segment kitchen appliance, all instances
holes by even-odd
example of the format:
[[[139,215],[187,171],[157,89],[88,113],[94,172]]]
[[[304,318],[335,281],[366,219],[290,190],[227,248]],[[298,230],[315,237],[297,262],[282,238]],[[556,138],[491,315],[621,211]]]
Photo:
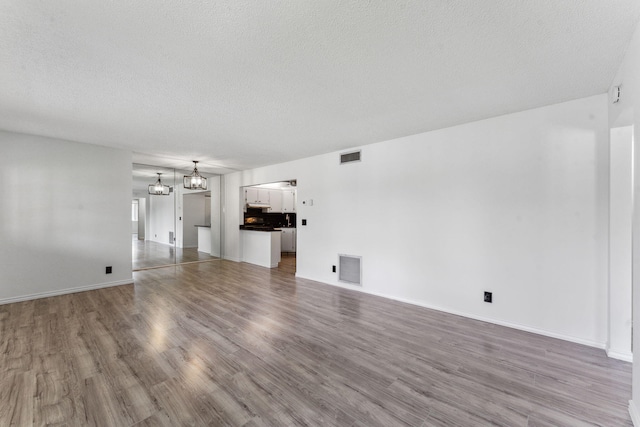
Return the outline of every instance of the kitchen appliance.
[[[245,217],[244,224],[239,228],[246,230],[256,230],[271,231],[274,229],[273,225],[266,224],[264,218],[260,217]]]
[[[246,217],[244,221],[244,224],[247,225],[261,225],[265,223],[264,218],[260,217]]]
[[[268,210],[270,207],[270,205],[266,203],[249,203],[245,206],[249,209],[262,209],[263,212],[268,212]]]

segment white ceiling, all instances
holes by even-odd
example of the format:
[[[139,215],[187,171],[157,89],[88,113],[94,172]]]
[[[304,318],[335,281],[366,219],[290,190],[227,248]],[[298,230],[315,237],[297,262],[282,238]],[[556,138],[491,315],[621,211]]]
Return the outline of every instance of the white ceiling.
[[[182,183],[182,171],[176,171],[173,169],[167,169],[159,167],[136,164],[134,163],[132,173],[132,187],[134,195],[136,194],[141,195],[147,194],[149,185],[155,183],[158,178],[158,173],[161,173],[161,180],[164,185],[174,187]],[[185,172],[187,175],[191,172]]]
[[[130,149],[136,162],[189,169],[191,159],[201,160],[200,170],[219,173],[271,164],[380,141],[605,92],[610,85],[640,15],[639,0],[558,0],[360,1],[326,0],[185,2],[181,0],[151,1],[72,1],[0,0],[0,129]]]
[[[175,169],[172,167],[160,167],[156,165],[151,165],[134,163],[132,166],[132,190],[135,195],[144,195],[148,194],[148,186],[155,183],[158,178],[158,173],[161,174],[160,178],[163,184],[172,187],[182,187],[183,183],[183,177],[193,174],[193,163],[185,169]],[[202,173],[203,177],[212,178],[212,173]],[[216,185],[210,179],[209,184],[209,190]],[[185,194],[191,194],[192,190],[184,190]],[[173,163],[182,163],[179,159]],[[198,166],[199,172],[202,172],[200,166]],[[201,190],[193,190],[195,192],[201,192]]]

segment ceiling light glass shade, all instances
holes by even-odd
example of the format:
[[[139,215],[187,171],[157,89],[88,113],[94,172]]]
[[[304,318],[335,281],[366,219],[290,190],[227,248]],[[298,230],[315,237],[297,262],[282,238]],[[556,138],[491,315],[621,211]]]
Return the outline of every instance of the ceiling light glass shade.
[[[152,195],[169,195],[170,193],[170,187],[162,184],[160,176],[161,176],[161,173],[157,173],[158,177],[158,179],[155,184],[152,184],[148,186],[148,193]]]
[[[185,175],[183,179],[183,184],[184,188],[194,190],[207,190],[207,178],[201,176],[197,169],[197,165],[198,161],[194,161],[194,169],[191,175]]]

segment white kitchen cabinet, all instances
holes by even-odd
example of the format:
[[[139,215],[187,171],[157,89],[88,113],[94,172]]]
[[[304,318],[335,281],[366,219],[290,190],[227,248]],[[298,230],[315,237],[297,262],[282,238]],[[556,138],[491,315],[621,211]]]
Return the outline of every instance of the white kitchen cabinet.
[[[282,203],[283,199],[282,190],[269,190],[269,203],[270,207],[267,211],[276,213],[283,212],[283,207]]]
[[[296,212],[295,205],[296,207],[296,190],[284,190],[282,193],[282,213],[292,212]]]
[[[250,203],[255,203],[257,199],[257,189],[255,188],[245,188],[245,203],[249,204]]]
[[[296,228],[282,228],[282,232],[281,249],[282,252],[296,252]]]
[[[245,200],[247,204],[269,204],[269,190],[261,188],[247,187],[245,190]]]

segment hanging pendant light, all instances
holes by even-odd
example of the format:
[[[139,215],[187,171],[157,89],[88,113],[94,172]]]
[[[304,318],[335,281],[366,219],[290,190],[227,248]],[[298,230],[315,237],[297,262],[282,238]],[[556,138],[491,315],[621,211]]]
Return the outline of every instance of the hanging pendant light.
[[[158,179],[155,184],[152,184],[148,186],[148,193],[152,195],[169,195],[170,193],[170,187],[162,184],[161,179],[161,173],[157,173],[158,177]]]
[[[193,161],[194,165],[194,169],[191,175],[185,175],[183,180],[183,184],[184,188],[194,190],[207,190],[207,178],[201,176],[197,169],[197,165],[198,161]]]

